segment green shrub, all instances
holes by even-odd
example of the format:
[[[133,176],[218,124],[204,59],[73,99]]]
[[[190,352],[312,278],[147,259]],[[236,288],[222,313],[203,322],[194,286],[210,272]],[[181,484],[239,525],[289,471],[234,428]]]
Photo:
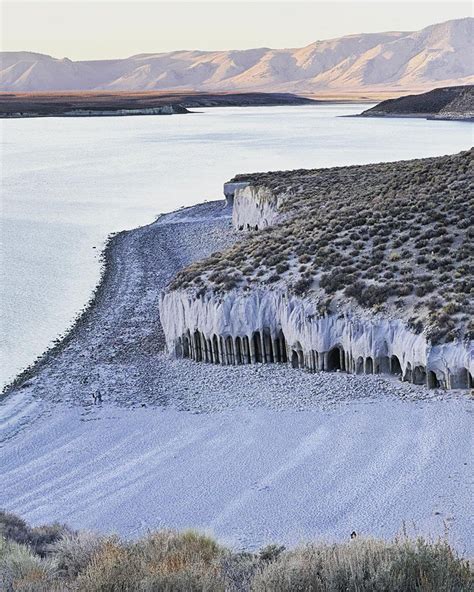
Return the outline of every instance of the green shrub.
[[[125,544],[117,540],[109,539],[93,557],[87,568],[78,578],[79,589],[84,592],[129,592],[140,591],[152,592],[156,590],[171,591],[191,591],[225,592],[222,576],[219,571],[219,561],[224,551],[212,539],[193,532],[178,533],[170,531],[163,531],[150,534],[134,543]]]
[[[293,285],[293,292],[297,295],[302,295],[306,293],[309,289],[311,285],[311,280],[307,279],[301,279],[294,283]]]
[[[55,569],[58,575],[67,579],[72,579],[78,576],[78,574],[85,570],[95,555],[100,552],[105,545],[110,540],[105,537],[98,536],[97,534],[85,531],[75,533],[66,533],[56,542],[51,546],[51,552]]]

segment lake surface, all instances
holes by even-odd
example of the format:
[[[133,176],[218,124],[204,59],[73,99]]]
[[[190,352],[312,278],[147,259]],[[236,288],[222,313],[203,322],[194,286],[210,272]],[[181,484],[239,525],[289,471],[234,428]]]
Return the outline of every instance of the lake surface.
[[[2,264],[0,382],[5,383],[42,353],[57,336],[64,332],[87,301],[100,276],[99,254],[109,233],[149,223],[160,213],[204,201],[222,198],[222,184],[236,173],[366,163],[446,154],[469,148],[472,143],[472,128],[468,123],[406,119],[363,119],[338,117],[358,113],[368,106],[351,104],[294,107],[224,108],[204,109],[190,115],[129,117],[18,119],[1,122],[2,207],[1,214]]]

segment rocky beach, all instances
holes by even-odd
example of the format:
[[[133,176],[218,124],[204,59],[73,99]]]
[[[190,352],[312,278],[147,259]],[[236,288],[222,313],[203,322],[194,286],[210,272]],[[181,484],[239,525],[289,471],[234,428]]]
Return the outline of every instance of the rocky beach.
[[[134,407],[144,405],[167,406],[196,411],[212,411],[241,405],[301,409],[343,400],[376,397],[382,395],[419,399],[445,397],[442,390],[428,391],[419,386],[401,382],[393,377],[381,375],[353,376],[342,373],[319,373],[311,375],[285,366],[260,364],[250,367],[225,367],[209,364],[197,364],[189,360],[171,358],[165,350],[165,341],[159,315],[160,294],[177,272],[191,263],[234,244],[242,236],[231,227],[231,210],[224,201],[205,203],[160,216],[153,224],[111,236],[103,254],[103,277],[90,302],[64,337],[4,390],[4,395],[30,394],[50,402],[86,406],[92,404],[96,393],[101,392],[104,401]],[[195,384],[206,384],[205,391],[195,388]]]

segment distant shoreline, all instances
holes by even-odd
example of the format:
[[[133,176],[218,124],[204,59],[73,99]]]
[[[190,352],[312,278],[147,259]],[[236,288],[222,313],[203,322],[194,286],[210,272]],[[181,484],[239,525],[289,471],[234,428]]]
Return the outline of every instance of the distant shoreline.
[[[360,114],[361,117],[422,118],[429,120],[462,121],[474,122],[474,85],[468,85],[458,86],[437,88],[422,94],[404,96],[394,99],[385,100]]]
[[[16,93],[6,92],[0,93],[0,118],[7,119],[45,117],[95,117],[188,114],[192,108],[260,106],[316,105],[323,101],[288,93],[224,93],[172,92],[161,91],[157,92],[48,92]]]
[[[474,122],[474,117],[438,116],[434,114],[403,113],[405,114],[385,113],[380,112],[368,115],[363,113],[339,116],[345,118],[353,118],[376,119],[384,118],[387,119],[419,119],[439,121]]]

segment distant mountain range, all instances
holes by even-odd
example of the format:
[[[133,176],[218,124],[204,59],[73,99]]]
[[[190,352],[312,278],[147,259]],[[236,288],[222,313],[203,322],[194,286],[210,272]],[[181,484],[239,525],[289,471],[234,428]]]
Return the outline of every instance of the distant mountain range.
[[[474,18],[464,18],[433,25],[416,32],[391,32],[351,35],[329,40],[317,41],[303,48],[291,49],[276,49],[262,48],[246,50],[212,51],[177,51],[166,53],[136,55],[129,58],[91,61],[73,61],[30,52],[0,52],[0,91],[130,90],[185,89],[203,91],[259,91],[310,94],[324,91],[383,90],[425,90],[435,87],[468,84],[474,83]]]

